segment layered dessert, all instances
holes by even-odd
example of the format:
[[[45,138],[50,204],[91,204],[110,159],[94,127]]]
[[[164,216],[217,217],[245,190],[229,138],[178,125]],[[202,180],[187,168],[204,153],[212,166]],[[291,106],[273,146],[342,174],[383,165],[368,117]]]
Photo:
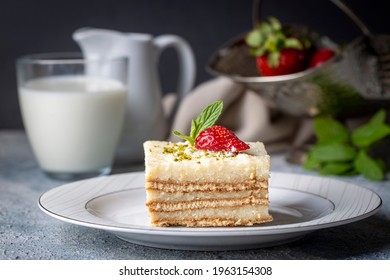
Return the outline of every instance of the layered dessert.
[[[148,141],[144,143],[145,159],[145,183],[150,222],[152,226],[175,226],[198,227],[221,226],[249,226],[260,223],[271,221],[272,217],[268,212],[269,203],[268,198],[268,180],[270,176],[270,158],[266,151],[263,143],[259,142],[246,143],[240,140],[229,130],[220,126],[213,126],[214,121],[210,121],[206,129],[202,124],[198,133],[188,136],[175,133],[186,140],[182,142]],[[201,113],[207,113],[211,105]],[[217,105],[222,107],[221,103],[215,103],[213,109]]]

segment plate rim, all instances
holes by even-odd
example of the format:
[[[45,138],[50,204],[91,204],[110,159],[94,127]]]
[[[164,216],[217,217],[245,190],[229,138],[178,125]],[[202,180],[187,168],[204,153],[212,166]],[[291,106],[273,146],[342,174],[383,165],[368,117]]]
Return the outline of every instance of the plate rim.
[[[107,231],[115,233],[125,233],[172,236],[179,236],[183,237],[188,236],[204,236],[208,237],[223,236],[238,236],[249,235],[253,236],[284,234],[301,232],[303,233],[343,225],[361,220],[373,215],[381,208],[383,201],[381,197],[374,191],[356,184],[343,181],[333,178],[295,173],[283,172],[271,172],[271,176],[282,177],[292,176],[298,178],[302,178],[316,180],[323,180],[339,184],[344,183],[347,187],[361,189],[369,193],[377,198],[378,202],[373,209],[360,215],[350,217],[330,222],[315,224],[306,224],[317,219],[302,223],[290,224],[292,226],[278,225],[267,227],[255,226],[257,227],[230,227],[212,228],[214,227],[202,228],[168,227],[158,227],[130,225],[129,226],[100,224],[95,222],[78,220],[71,217],[64,216],[49,209],[42,202],[43,198],[53,192],[63,190],[79,184],[103,180],[110,178],[114,178],[126,176],[144,176],[144,171],[137,171],[135,172],[123,173],[93,178],[67,183],[49,190],[40,195],[37,202],[40,209],[45,213],[57,219],[73,224]],[[86,208],[87,203],[98,196],[87,198],[82,208],[91,215]],[[334,201],[330,200],[329,198],[312,192],[302,191],[313,195],[316,195],[328,200],[335,205]],[[297,191],[301,191],[290,187],[277,187]],[[112,192],[101,193],[100,196],[118,191],[121,190],[111,191]],[[137,187],[121,189],[124,190],[132,189]],[[105,221],[101,217],[97,220]],[[335,207],[334,211],[326,216],[332,214],[336,209]],[[270,189],[272,181],[272,177],[271,178]]]

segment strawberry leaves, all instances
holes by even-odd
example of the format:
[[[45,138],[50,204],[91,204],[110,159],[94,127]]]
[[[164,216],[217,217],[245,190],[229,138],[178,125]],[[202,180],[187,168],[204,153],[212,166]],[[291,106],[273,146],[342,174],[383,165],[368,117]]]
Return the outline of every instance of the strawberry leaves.
[[[250,53],[254,56],[259,56],[263,55],[267,53],[278,53],[281,49],[286,48],[303,49],[304,46],[302,44],[297,38],[291,37],[287,37],[284,32],[281,24],[278,19],[271,16],[267,22],[262,22],[258,27],[247,34],[246,38],[246,42],[250,48]]]
[[[288,37],[285,33],[279,20],[271,16],[267,22],[262,22],[258,27],[247,34],[246,38],[246,42],[249,47],[249,51],[252,56],[258,57],[266,55],[268,64],[271,68],[275,68],[279,66],[280,59],[282,50],[287,48],[299,50],[303,50],[306,46],[301,41],[294,37]]]
[[[223,109],[223,101],[217,101],[207,106],[207,107],[199,114],[195,120],[192,120],[191,127],[191,131],[189,136],[183,134],[177,131],[173,131],[173,134],[183,139],[188,141],[192,145],[194,145],[196,139],[200,132],[214,125],[217,120],[221,114]]]

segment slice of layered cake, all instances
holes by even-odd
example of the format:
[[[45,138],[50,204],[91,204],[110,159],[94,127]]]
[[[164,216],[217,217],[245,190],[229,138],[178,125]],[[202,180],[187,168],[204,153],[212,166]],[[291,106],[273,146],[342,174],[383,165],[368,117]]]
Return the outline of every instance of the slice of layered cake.
[[[145,184],[147,195],[147,206],[149,210],[149,218],[152,226],[182,226],[195,227],[218,226],[246,226],[271,221],[272,218],[268,212],[268,181],[270,174],[270,158],[261,142],[245,143],[237,138],[231,131],[223,127],[213,125],[222,110],[222,102],[215,102],[206,108],[193,123],[191,135],[186,137],[177,132],[174,133],[187,141],[175,143],[160,141],[148,141],[144,143],[145,159]],[[204,121],[209,123],[204,125]]]

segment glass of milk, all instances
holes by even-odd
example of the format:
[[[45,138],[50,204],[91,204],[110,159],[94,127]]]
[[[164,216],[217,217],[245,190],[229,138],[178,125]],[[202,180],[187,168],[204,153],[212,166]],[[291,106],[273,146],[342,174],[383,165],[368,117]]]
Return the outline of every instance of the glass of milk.
[[[124,120],[127,88],[127,80],[128,62],[126,58],[101,59],[83,59],[81,55],[66,53],[64,54],[41,54],[25,56],[17,60],[18,95],[24,126],[30,143],[39,165],[48,176],[57,179],[73,180],[109,174],[111,170],[116,150],[121,134]]]

